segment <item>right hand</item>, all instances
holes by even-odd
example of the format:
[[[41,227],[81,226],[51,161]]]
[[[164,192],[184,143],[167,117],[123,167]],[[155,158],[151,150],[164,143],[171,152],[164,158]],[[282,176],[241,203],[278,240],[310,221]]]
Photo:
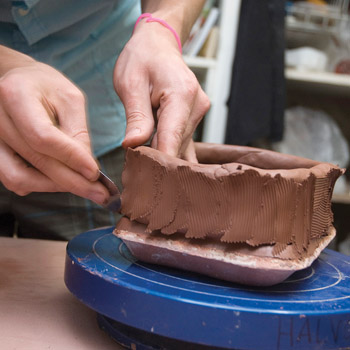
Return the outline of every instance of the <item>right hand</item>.
[[[21,196],[34,192],[70,192],[82,197],[88,198],[99,204],[103,204],[109,197],[108,193],[104,186],[96,181],[99,175],[98,166],[92,155],[86,121],[85,99],[83,93],[70,81],[66,77],[50,66],[33,60],[26,56],[19,53],[14,60],[15,64],[0,67],[0,180],[6,188]],[[11,55],[17,52],[8,49]]]
[[[201,88],[197,79],[185,63],[173,35],[169,30],[158,23],[148,23],[143,21],[138,24],[134,33],[117,60],[114,72],[114,83],[116,91],[124,105],[127,119],[126,135],[122,147],[134,147],[142,144],[150,138],[153,132],[155,123],[152,111],[156,111],[156,132],[153,136],[151,146],[171,156],[185,159],[191,162],[198,162],[195,153],[192,139],[193,133],[210,106],[209,99]]]

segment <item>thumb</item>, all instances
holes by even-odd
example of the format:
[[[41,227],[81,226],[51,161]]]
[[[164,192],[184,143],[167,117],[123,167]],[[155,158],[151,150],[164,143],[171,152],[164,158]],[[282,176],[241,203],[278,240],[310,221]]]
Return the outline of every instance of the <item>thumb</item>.
[[[154,121],[151,104],[148,86],[139,86],[137,91],[130,92],[128,91],[122,94],[123,97],[121,99],[124,105],[126,116],[126,123],[127,121],[125,136],[124,140],[122,144],[124,148],[137,146],[146,143],[150,138],[153,132],[154,126]]]

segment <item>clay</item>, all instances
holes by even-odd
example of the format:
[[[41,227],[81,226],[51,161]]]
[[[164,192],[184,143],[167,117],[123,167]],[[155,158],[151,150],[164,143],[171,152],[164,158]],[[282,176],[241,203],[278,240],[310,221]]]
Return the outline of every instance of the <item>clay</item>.
[[[313,255],[300,259],[283,259],[272,256],[272,246],[251,247],[244,243],[228,244],[209,239],[186,239],[183,234],[176,233],[170,238],[156,231],[149,234],[145,233],[145,225],[130,220],[124,216],[119,222],[115,233],[127,246],[134,257],[138,260],[154,264],[178,268],[187,271],[191,271],[219,279],[242,284],[258,286],[270,286],[282,282],[296,271],[308,267],[335,236],[335,229],[331,227],[327,235],[318,240],[313,240]]]
[[[145,235],[155,231],[163,236],[179,235],[194,242],[205,240],[233,247],[238,244],[249,252],[266,247],[265,256],[288,260],[305,259],[314,255],[315,249],[321,245],[332,230],[333,215],[331,209],[331,196],[336,179],[345,171],[334,165],[256,148],[199,143],[195,145],[199,164],[192,163],[172,157],[153,149],[143,146],[127,151],[123,176],[122,213],[131,220],[145,225]]]

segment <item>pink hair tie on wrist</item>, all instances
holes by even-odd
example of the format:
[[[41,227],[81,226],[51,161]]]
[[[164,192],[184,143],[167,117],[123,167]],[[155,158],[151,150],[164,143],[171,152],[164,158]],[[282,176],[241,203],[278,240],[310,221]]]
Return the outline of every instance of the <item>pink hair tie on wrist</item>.
[[[176,40],[181,54],[182,54],[182,48],[181,41],[177,33],[168,23],[163,20],[159,18],[152,17],[152,14],[150,13],[145,13],[141,15],[140,15],[137,20],[134,27],[133,32],[134,32],[137,25],[143,18],[147,18],[146,22],[157,22],[161,24],[172,32]]]

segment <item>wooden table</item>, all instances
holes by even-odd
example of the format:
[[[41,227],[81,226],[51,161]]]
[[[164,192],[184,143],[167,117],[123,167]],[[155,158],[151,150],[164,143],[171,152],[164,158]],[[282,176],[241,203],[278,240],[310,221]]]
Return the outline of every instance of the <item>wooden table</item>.
[[[6,350],[29,350],[33,349],[38,350],[45,349],[56,350],[101,349],[106,350],[123,348],[98,328],[95,312],[89,309],[70,294],[63,281],[66,242],[60,242],[26,239],[6,238],[0,237],[0,348]]]

